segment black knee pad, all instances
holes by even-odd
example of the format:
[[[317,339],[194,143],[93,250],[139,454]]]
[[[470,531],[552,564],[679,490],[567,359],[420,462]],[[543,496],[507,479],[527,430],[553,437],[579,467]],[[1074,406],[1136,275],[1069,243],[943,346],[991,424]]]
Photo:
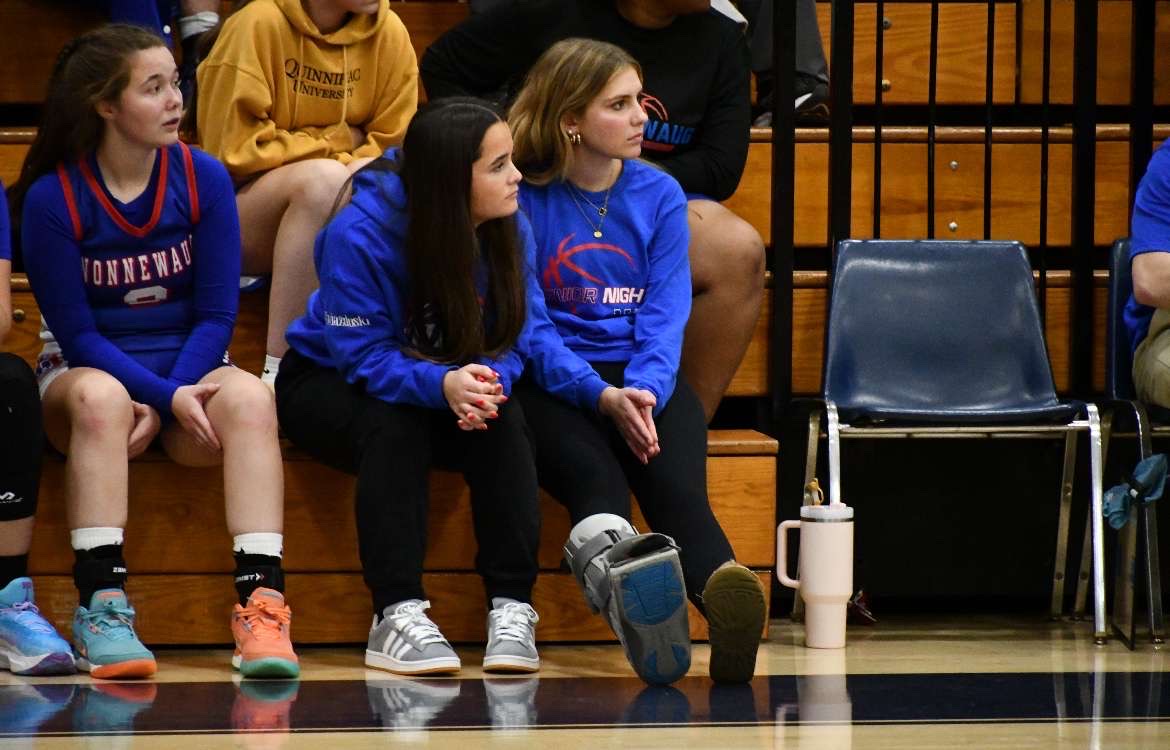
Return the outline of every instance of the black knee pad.
[[[40,400],[35,378],[30,368],[18,357],[9,353],[0,353],[0,435],[4,435],[5,447],[0,453],[0,521],[13,521],[33,516],[36,510],[43,442]]]

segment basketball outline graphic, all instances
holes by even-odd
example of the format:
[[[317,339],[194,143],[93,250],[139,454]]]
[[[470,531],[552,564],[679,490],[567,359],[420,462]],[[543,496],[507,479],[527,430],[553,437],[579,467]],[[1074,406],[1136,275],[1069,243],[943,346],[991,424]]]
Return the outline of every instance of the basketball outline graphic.
[[[631,255],[623,249],[610,243],[596,242],[591,241],[566,247],[575,237],[575,233],[570,233],[561,240],[554,255],[550,257],[542,274],[543,289],[557,288],[562,290],[565,286],[561,276],[562,267],[599,286],[606,286],[607,282],[582,268],[570,259],[578,253],[589,250],[598,250],[618,254],[630,264],[631,268],[636,270],[637,266]],[[571,312],[576,313],[577,305],[572,303],[569,307]]]

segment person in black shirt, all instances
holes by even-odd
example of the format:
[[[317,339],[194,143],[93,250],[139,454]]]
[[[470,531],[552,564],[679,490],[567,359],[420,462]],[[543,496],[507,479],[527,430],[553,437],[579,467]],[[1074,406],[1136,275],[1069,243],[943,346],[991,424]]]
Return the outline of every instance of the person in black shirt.
[[[764,256],[762,239],[752,226],[718,203],[736,190],[746,162],[750,131],[749,54],[742,28],[732,20],[711,10],[709,0],[514,0],[475,15],[446,33],[425,52],[419,68],[429,98],[468,94],[507,101],[517,91],[530,65],[554,42],[578,35],[617,44],[639,61],[644,73],[644,92],[639,101],[648,114],[642,156],[664,168],[679,181],[688,198],[688,221],[692,239],[689,251],[695,297],[684,343],[682,371],[701,399],[707,419],[711,417],[746,350],[759,313],[763,287]]]

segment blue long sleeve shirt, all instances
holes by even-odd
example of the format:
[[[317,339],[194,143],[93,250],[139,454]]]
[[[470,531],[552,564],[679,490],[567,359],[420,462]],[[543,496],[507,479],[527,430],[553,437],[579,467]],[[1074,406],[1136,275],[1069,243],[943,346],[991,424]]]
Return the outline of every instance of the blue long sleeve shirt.
[[[675,178],[644,162],[626,160],[621,174],[607,193],[590,193],[562,181],[541,187],[524,184],[519,202],[532,225],[535,241],[535,276],[540,288],[530,306],[538,319],[544,307],[554,329],[555,341],[538,325],[534,328],[528,354],[533,377],[545,390],[583,408],[596,409],[600,392],[606,387],[587,362],[626,362],[623,385],[651,391],[657,399],[655,414],[665,407],[676,385],[684,329],[690,313],[691,297],[686,200]],[[605,206],[604,222],[597,208]]]
[[[421,359],[406,352],[412,346],[407,331],[411,285],[404,249],[408,225],[406,194],[400,177],[392,170],[366,169],[355,175],[353,200],[317,235],[314,258],[321,286],[310,298],[306,314],[292,323],[285,336],[292,348],[322,366],[336,368],[351,384],[361,384],[369,395],[391,403],[404,403],[438,409],[448,407],[442,388],[443,376],[456,367]],[[527,337],[522,333],[517,345],[498,358],[483,357],[476,361],[497,371],[506,395],[524,367],[520,347]],[[531,233],[525,221],[517,222],[522,245],[531,246]],[[383,158],[395,160],[399,149],[390,149]]]
[[[1136,192],[1131,224],[1130,261],[1138,255],[1149,252],[1170,252],[1170,149],[1168,140],[1155,151]],[[1130,336],[1131,348],[1135,350],[1148,333],[1154,308],[1138,303],[1131,293],[1124,310],[1123,317]]]
[[[25,198],[22,219],[22,248],[26,271],[43,319],[70,365],[94,367],[110,373],[126,387],[132,398],[168,415],[175,389],[196,382],[223,362],[238,310],[238,280],[240,269],[240,233],[233,186],[224,167],[206,153],[190,148],[188,162],[181,143],[159,150],[146,191],[128,203],[120,203],[106,188],[93,155],[35,180]]]

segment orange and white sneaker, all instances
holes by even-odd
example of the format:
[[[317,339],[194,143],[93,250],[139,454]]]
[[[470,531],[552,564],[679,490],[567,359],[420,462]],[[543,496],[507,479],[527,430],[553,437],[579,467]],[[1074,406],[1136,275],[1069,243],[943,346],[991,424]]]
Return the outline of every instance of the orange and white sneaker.
[[[299,677],[299,661],[293,650],[290,637],[291,609],[286,605],[282,594],[272,589],[262,587],[255,590],[248,599],[247,606],[235,605],[231,625],[235,643],[232,665],[245,677],[294,678]]]

